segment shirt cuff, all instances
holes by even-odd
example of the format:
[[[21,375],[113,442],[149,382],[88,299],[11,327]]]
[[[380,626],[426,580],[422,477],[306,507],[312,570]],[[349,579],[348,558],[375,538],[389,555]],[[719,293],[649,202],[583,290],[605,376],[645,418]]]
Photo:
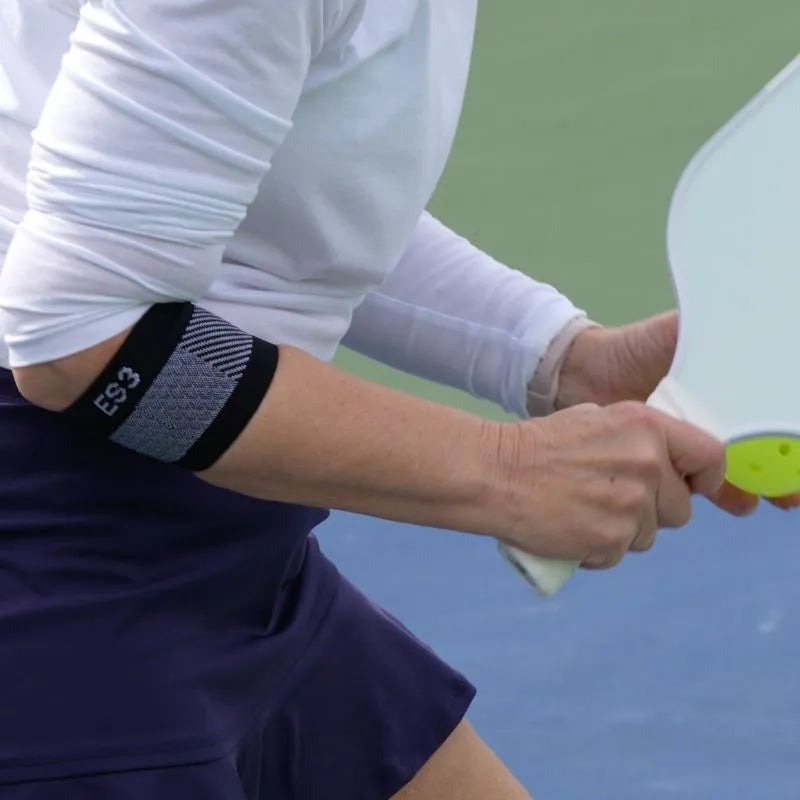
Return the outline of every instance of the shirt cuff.
[[[527,389],[527,410],[530,417],[542,417],[555,412],[555,403],[559,386],[560,371],[572,343],[579,334],[592,327],[602,327],[597,323],[593,322],[583,314],[570,320],[564,328],[553,338],[539,363]]]

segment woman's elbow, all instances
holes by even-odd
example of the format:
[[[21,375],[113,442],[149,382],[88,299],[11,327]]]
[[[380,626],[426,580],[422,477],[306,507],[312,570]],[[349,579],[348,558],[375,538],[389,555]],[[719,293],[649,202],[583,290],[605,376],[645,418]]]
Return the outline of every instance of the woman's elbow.
[[[62,412],[82,396],[112,358],[127,337],[128,330],[112,338],[85,350],[53,361],[22,367],[13,368],[12,372],[18,389],[24,398],[34,405],[53,412]]]

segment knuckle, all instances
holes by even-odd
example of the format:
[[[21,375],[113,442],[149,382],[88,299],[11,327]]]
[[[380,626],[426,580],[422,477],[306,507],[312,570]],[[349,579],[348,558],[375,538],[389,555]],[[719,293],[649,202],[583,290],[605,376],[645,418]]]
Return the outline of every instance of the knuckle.
[[[643,508],[647,506],[652,500],[652,492],[644,481],[640,480],[629,480],[620,485],[617,491],[617,504],[618,508],[626,517],[633,516],[638,516]]]
[[[661,524],[665,527],[677,528],[685,526],[691,520],[692,514],[691,500],[687,497],[672,503],[661,515]]]
[[[705,436],[705,444],[707,451],[707,457],[710,462],[714,464],[720,464],[724,463],[726,456],[726,448],[724,442],[716,438],[709,436]]]
[[[630,549],[637,552],[646,552],[651,550],[655,544],[657,536],[657,531],[651,530],[639,534],[633,542]]]
[[[624,557],[624,552],[618,551],[612,554],[595,554],[586,559],[582,565],[585,568],[596,570],[604,570],[613,568],[621,562]]]
[[[594,540],[594,546],[592,550],[605,557],[624,551],[628,548],[631,537],[626,534],[624,526],[609,526],[597,531]]]
[[[618,404],[618,411],[628,425],[637,427],[646,430],[658,430],[660,427],[658,418],[651,408],[642,403],[633,401],[626,401]]]
[[[682,527],[688,524],[692,517],[692,508],[691,503],[687,497],[686,501],[681,504],[677,512],[676,521],[678,527]]]
[[[643,442],[637,449],[637,452],[632,456],[630,465],[633,474],[649,482],[660,477],[662,470],[662,464],[661,451],[654,441]]]

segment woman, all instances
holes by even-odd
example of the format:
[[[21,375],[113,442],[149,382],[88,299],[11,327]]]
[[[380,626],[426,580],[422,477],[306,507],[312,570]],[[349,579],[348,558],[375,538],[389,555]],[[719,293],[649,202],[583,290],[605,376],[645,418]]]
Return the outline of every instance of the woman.
[[[331,507],[499,538],[539,555],[578,558],[588,567],[612,566],[628,551],[650,548],[657,528],[687,522],[690,491],[706,494],[736,513],[750,510],[755,500],[723,488],[720,443],[628,400],[642,400],[665,371],[675,345],[674,315],[618,330],[598,329],[561,294],[495,262],[423,212],[448,157],[463,99],[476,12],[474,0],[55,0],[52,5],[23,0],[0,15],[0,137],[0,230],[5,254],[0,292],[3,313],[0,589],[0,674],[6,690],[0,722],[0,796],[5,800],[104,798],[301,798],[522,798],[528,796],[464,721],[473,687],[345,581],[319,551],[311,532]],[[498,425],[366,383],[326,365],[342,339],[354,348],[409,371],[466,389],[524,417],[565,409],[540,420]]]

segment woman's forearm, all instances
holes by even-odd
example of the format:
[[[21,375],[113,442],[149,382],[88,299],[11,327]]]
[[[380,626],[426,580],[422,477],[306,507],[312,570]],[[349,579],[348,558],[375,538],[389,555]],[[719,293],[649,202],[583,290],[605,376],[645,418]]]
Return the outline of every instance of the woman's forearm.
[[[238,440],[212,468],[200,476],[213,483],[252,495],[353,511],[420,524],[484,533],[491,532],[487,512],[495,493],[494,478],[499,426],[463,412],[396,392],[345,373],[292,348],[283,347],[275,379],[258,412]]]
[[[495,535],[501,532],[498,451],[504,427],[450,408],[408,396],[355,377],[290,347],[281,347],[277,372],[264,400],[237,440],[212,467],[199,475],[208,482],[254,497],[347,510],[424,525]],[[81,395],[119,347],[124,335],[60,361],[14,370],[21,392],[35,403],[56,412],[64,410]]]

